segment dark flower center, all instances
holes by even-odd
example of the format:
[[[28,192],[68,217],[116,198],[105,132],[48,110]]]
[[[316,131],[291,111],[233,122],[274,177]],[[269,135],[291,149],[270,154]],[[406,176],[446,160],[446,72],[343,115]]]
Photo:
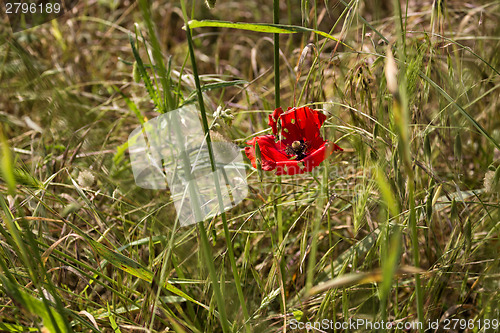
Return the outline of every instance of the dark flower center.
[[[308,143],[303,140],[297,140],[292,142],[292,144],[286,147],[286,153],[289,155],[294,155],[294,159],[299,160],[301,160],[307,156],[307,151],[309,147]]]
[[[299,141],[294,141],[291,146],[293,147],[291,148],[295,150],[300,149],[301,145],[301,142]]]

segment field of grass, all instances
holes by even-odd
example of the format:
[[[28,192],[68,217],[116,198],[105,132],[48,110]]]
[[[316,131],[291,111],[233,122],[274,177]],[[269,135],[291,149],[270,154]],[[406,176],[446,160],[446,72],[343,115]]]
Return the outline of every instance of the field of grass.
[[[373,332],[482,332],[500,332],[500,1],[383,1],[379,0],[323,1],[213,1],[82,0],[63,17],[13,35],[2,12],[0,26],[0,332]],[[131,132],[146,121],[186,105],[194,105],[208,139],[234,142],[244,158],[248,196],[236,206],[202,223],[180,226],[170,189],[143,189],[135,183],[127,141]],[[243,152],[249,139],[271,133],[267,117],[277,108],[308,106],[326,114],[322,137],[342,147],[310,172],[291,176],[253,168]]]

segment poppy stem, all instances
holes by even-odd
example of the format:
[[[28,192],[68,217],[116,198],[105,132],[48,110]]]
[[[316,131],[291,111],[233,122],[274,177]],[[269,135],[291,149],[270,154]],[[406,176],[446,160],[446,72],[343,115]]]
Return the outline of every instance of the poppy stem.
[[[279,35],[277,32],[274,36],[274,63],[275,85],[275,108],[280,108],[280,76],[279,53]],[[279,0],[273,0],[273,24],[279,24]]]

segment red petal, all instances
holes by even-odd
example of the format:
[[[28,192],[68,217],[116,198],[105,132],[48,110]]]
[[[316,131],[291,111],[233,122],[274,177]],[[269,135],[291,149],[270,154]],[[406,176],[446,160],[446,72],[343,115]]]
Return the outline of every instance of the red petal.
[[[276,175],[282,175],[284,174],[289,175],[302,174],[306,172],[310,172],[316,167],[320,165],[326,158],[329,155],[334,151],[341,150],[344,150],[337,145],[333,143],[326,142],[317,149],[312,151],[310,154],[303,159],[298,161],[297,160],[279,161],[276,164]]]
[[[256,168],[255,142],[258,142],[261,153],[261,164],[263,170],[268,171],[275,169],[277,161],[285,161],[289,158],[284,151],[284,146],[275,142],[275,137],[272,135],[266,135],[264,136],[258,136],[247,142],[252,147],[246,147],[245,152],[247,156],[250,160],[254,168]]]
[[[302,107],[300,108],[292,108],[280,115],[282,130],[282,134],[285,138],[284,143],[289,144],[297,140],[302,140],[309,143],[313,149],[316,149],[325,142],[321,137],[320,129],[326,118],[324,114],[316,110],[314,110],[308,107]]]
[[[325,142],[320,148],[313,151],[307,156],[303,159],[299,161],[295,160],[289,160],[285,162],[277,162],[277,175],[288,174],[286,175],[302,174],[305,172],[310,172],[314,168],[320,164],[326,157],[326,152],[327,145]]]
[[[293,160],[287,160],[289,161],[285,161],[277,163],[277,166],[276,175],[290,175],[301,174],[305,172],[300,168],[298,164],[301,161]]]
[[[268,125],[273,128],[272,129],[274,135],[277,135],[277,123],[280,116],[283,112],[282,108],[280,107],[276,109],[275,109],[271,116],[270,114],[269,116],[269,120]]]

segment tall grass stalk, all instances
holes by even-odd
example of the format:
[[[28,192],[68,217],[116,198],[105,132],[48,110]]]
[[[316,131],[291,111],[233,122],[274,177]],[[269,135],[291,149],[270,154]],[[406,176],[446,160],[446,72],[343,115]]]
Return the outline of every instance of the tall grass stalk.
[[[277,226],[278,240],[276,250],[276,256],[278,261],[280,273],[278,276],[281,280],[280,284],[282,287],[282,293],[284,293],[283,289],[286,284],[286,266],[283,259],[284,253],[284,243],[283,210],[282,203],[283,205],[282,188],[282,176],[277,176],[276,181],[279,189],[279,194],[276,200],[275,209]],[[281,107],[280,82],[280,51],[279,34],[275,33],[273,37],[274,46],[273,50],[274,68],[275,100],[275,108]],[[280,15],[279,0],[273,0],[273,24],[279,24],[280,20]],[[280,304],[282,313],[286,314],[286,298],[284,294],[280,297],[281,302]],[[286,330],[286,315],[284,317],[284,330]]]
[[[191,31],[188,21],[189,19],[186,8],[185,1],[181,0],[181,4],[184,17],[187,39],[192,67],[197,93],[203,128],[209,153],[209,157],[218,199],[221,218],[223,226],[226,244],[228,250],[228,254],[232,270],[239,301],[244,317],[244,325],[247,332],[251,332],[249,322],[250,318],[247,310],[237,266],[226,216],[224,209],[224,204],[215,162],[214,154],[212,149],[210,132],[204,104],[203,95],[199,78],[198,73]],[[208,238],[203,223],[199,223],[200,231],[202,235],[202,241],[207,251],[209,248]],[[223,301],[218,300],[220,311],[226,311],[220,306],[225,306]],[[214,286],[215,293],[220,293],[219,287]],[[205,260],[211,260],[209,257]],[[214,284],[217,281],[213,280]]]
[[[153,57],[155,61],[156,66],[162,85],[164,95],[163,98],[163,110],[160,112],[165,112],[174,109],[174,100],[171,89],[172,86],[171,81],[170,70],[170,66],[166,67],[164,62],[159,41],[158,40],[153,21],[151,17],[150,4],[147,0],[139,0],[138,3],[145,22],[147,27],[152,46]]]
[[[139,0],[139,6],[150,36],[153,56],[163,89],[163,99],[159,100],[158,88],[156,84],[156,75],[154,78],[156,90],[151,86],[148,75],[132,40],[131,45],[142,77],[146,85],[150,87],[149,92],[160,113],[165,113],[175,108],[171,90],[170,66],[166,69],[150,11],[150,4],[143,0]],[[168,268],[171,253],[174,243],[174,236],[177,228],[178,218],[176,218],[171,233],[170,241],[163,252],[162,263],[159,277],[157,281],[152,281],[152,284],[158,286],[153,303],[151,316],[149,325],[149,329],[152,329],[155,322],[156,312],[162,288],[166,281],[167,277],[167,266]],[[188,181],[187,186],[190,197],[193,201],[194,213],[196,220],[201,220],[202,216],[197,186],[193,181]],[[193,180],[189,158],[185,152],[180,153],[180,162],[188,180]],[[170,117],[170,119],[173,123],[170,127],[173,131],[177,141],[183,146],[184,138],[178,130],[180,125],[176,116]],[[227,318],[224,311],[219,311],[220,320],[227,323]],[[215,277],[214,281],[218,281],[213,263],[210,259],[211,266],[208,271],[213,271]],[[136,41],[138,45],[139,29],[136,29]],[[154,64],[148,51],[149,63]],[[212,256],[209,247],[207,257]]]
[[[275,33],[273,37],[274,43],[274,74],[275,96],[275,108],[279,108],[281,106],[280,89],[280,68],[279,55],[280,51],[279,40],[279,34]],[[276,214],[275,218],[277,222],[278,234],[278,239],[280,245],[283,240],[283,228],[281,200],[281,194],[276,199]],[[273,0],[273,24],[279,24],[279,0]],[[282,182],[281,176],[278,176],[276,180],[278,187],[281,188]]]
[[[394,120],[398,129],[398,145],[400,149],[400,160],[404,167],[407,178],[407,185],[409,208],[408,226],[410,231],[410,237],[412,245],[413,263],[415,267],[420,267],[418,234],[416,217],[415,192],[415,176],[412,165],[411,152],[410,127],[410,118],[408,106],[406,70],[399,71],[399,78],[395,79],[397,71],[395,62],[389,45],[388,51],[387,68],[390,72],[386,72],[389,90],[393,96],[393,108]],[[397,11],[395,18],[395,25],[398,37],[398,59],[404,64],[406,60],[406,26],[403,22],[403,18],[400,0],[394,0],[393,4]],[[418,321],[424,324],[423,296],[423,292],[421,284],[420,273],[415,273],[415,292]],[[423,333],[423,326],[419,331]]]
[[[164,99],[158,106],[161,113],[167,112],[173,109],[174,107],[170,89],[170,79],[165,77],[170,75],[165,68],[161,53],[160,48],[150,13],[149,4],[142,0],[140,3],[141,11],[149,31],[152,42],[153,50],[153,56],[160,75],[160,79],[163,84]],[[198,225],[200,235],[202,251],[202,255],[209,271],[209,275],[212,282],[212,287],[218,308],[219,318],[223,333],[230,333],[230,325],[227,317],[225,301],[221,292],[219,279],[217,275],[206,230],[202,221]],[[190,196],[193,201],[192,206],[194,210],[194,214],[197,221],[202,219],[201,207],[197,191],[195,185],[192,181],[188,181],[187,185]],[[188,179],[192,179],[191,169],[189,159],[185,153],[181,153],[181,163]],[[182,143],[183,139],[182,135],[177,129],[181,127],[176,116],[169,118],[173,123],[171,127],[174,131],[178,142]],[[166,277],[166,267],[168,264],[168,252],[164,252],[162,268],[160,274],[160,281],[159,285],[162,285],[163,281]],[[156,307],[159,296],[159,291],[158,289],[153,307]],[[150,328],[153,325],[155,316],[153,312],[151,319]],[[173,227],[170,245],[172,245],[172,240],[176,225]],[[216,189],[220,194],[220,188]],[[203,106],[203,102],[199,103]]]
[[[321,223],[324,215],[329,207],[328,204],[325,206],[325,198],[328,192],[328,175],[325,171],[322,175],[322,184],[321,182],[317,202],[317,206],[320,207],[326,207],[324,212],[319,209],[316,210],[313,221],[311,238],[310,251],[308,261],[306,281],[305,291],[306,293],[310,290],[313,285],[314,279],[314,274],[316,263],[316,255],[318,244],[318,236]]]
[[[275,95],[275,108],[281,107],[280,98],[280,74],[279,55],[280,51],[279,38],[279,34],[275,32],[274,36],[274,73]],[[273,0],[273,24],[279,24],[279,0]]]

